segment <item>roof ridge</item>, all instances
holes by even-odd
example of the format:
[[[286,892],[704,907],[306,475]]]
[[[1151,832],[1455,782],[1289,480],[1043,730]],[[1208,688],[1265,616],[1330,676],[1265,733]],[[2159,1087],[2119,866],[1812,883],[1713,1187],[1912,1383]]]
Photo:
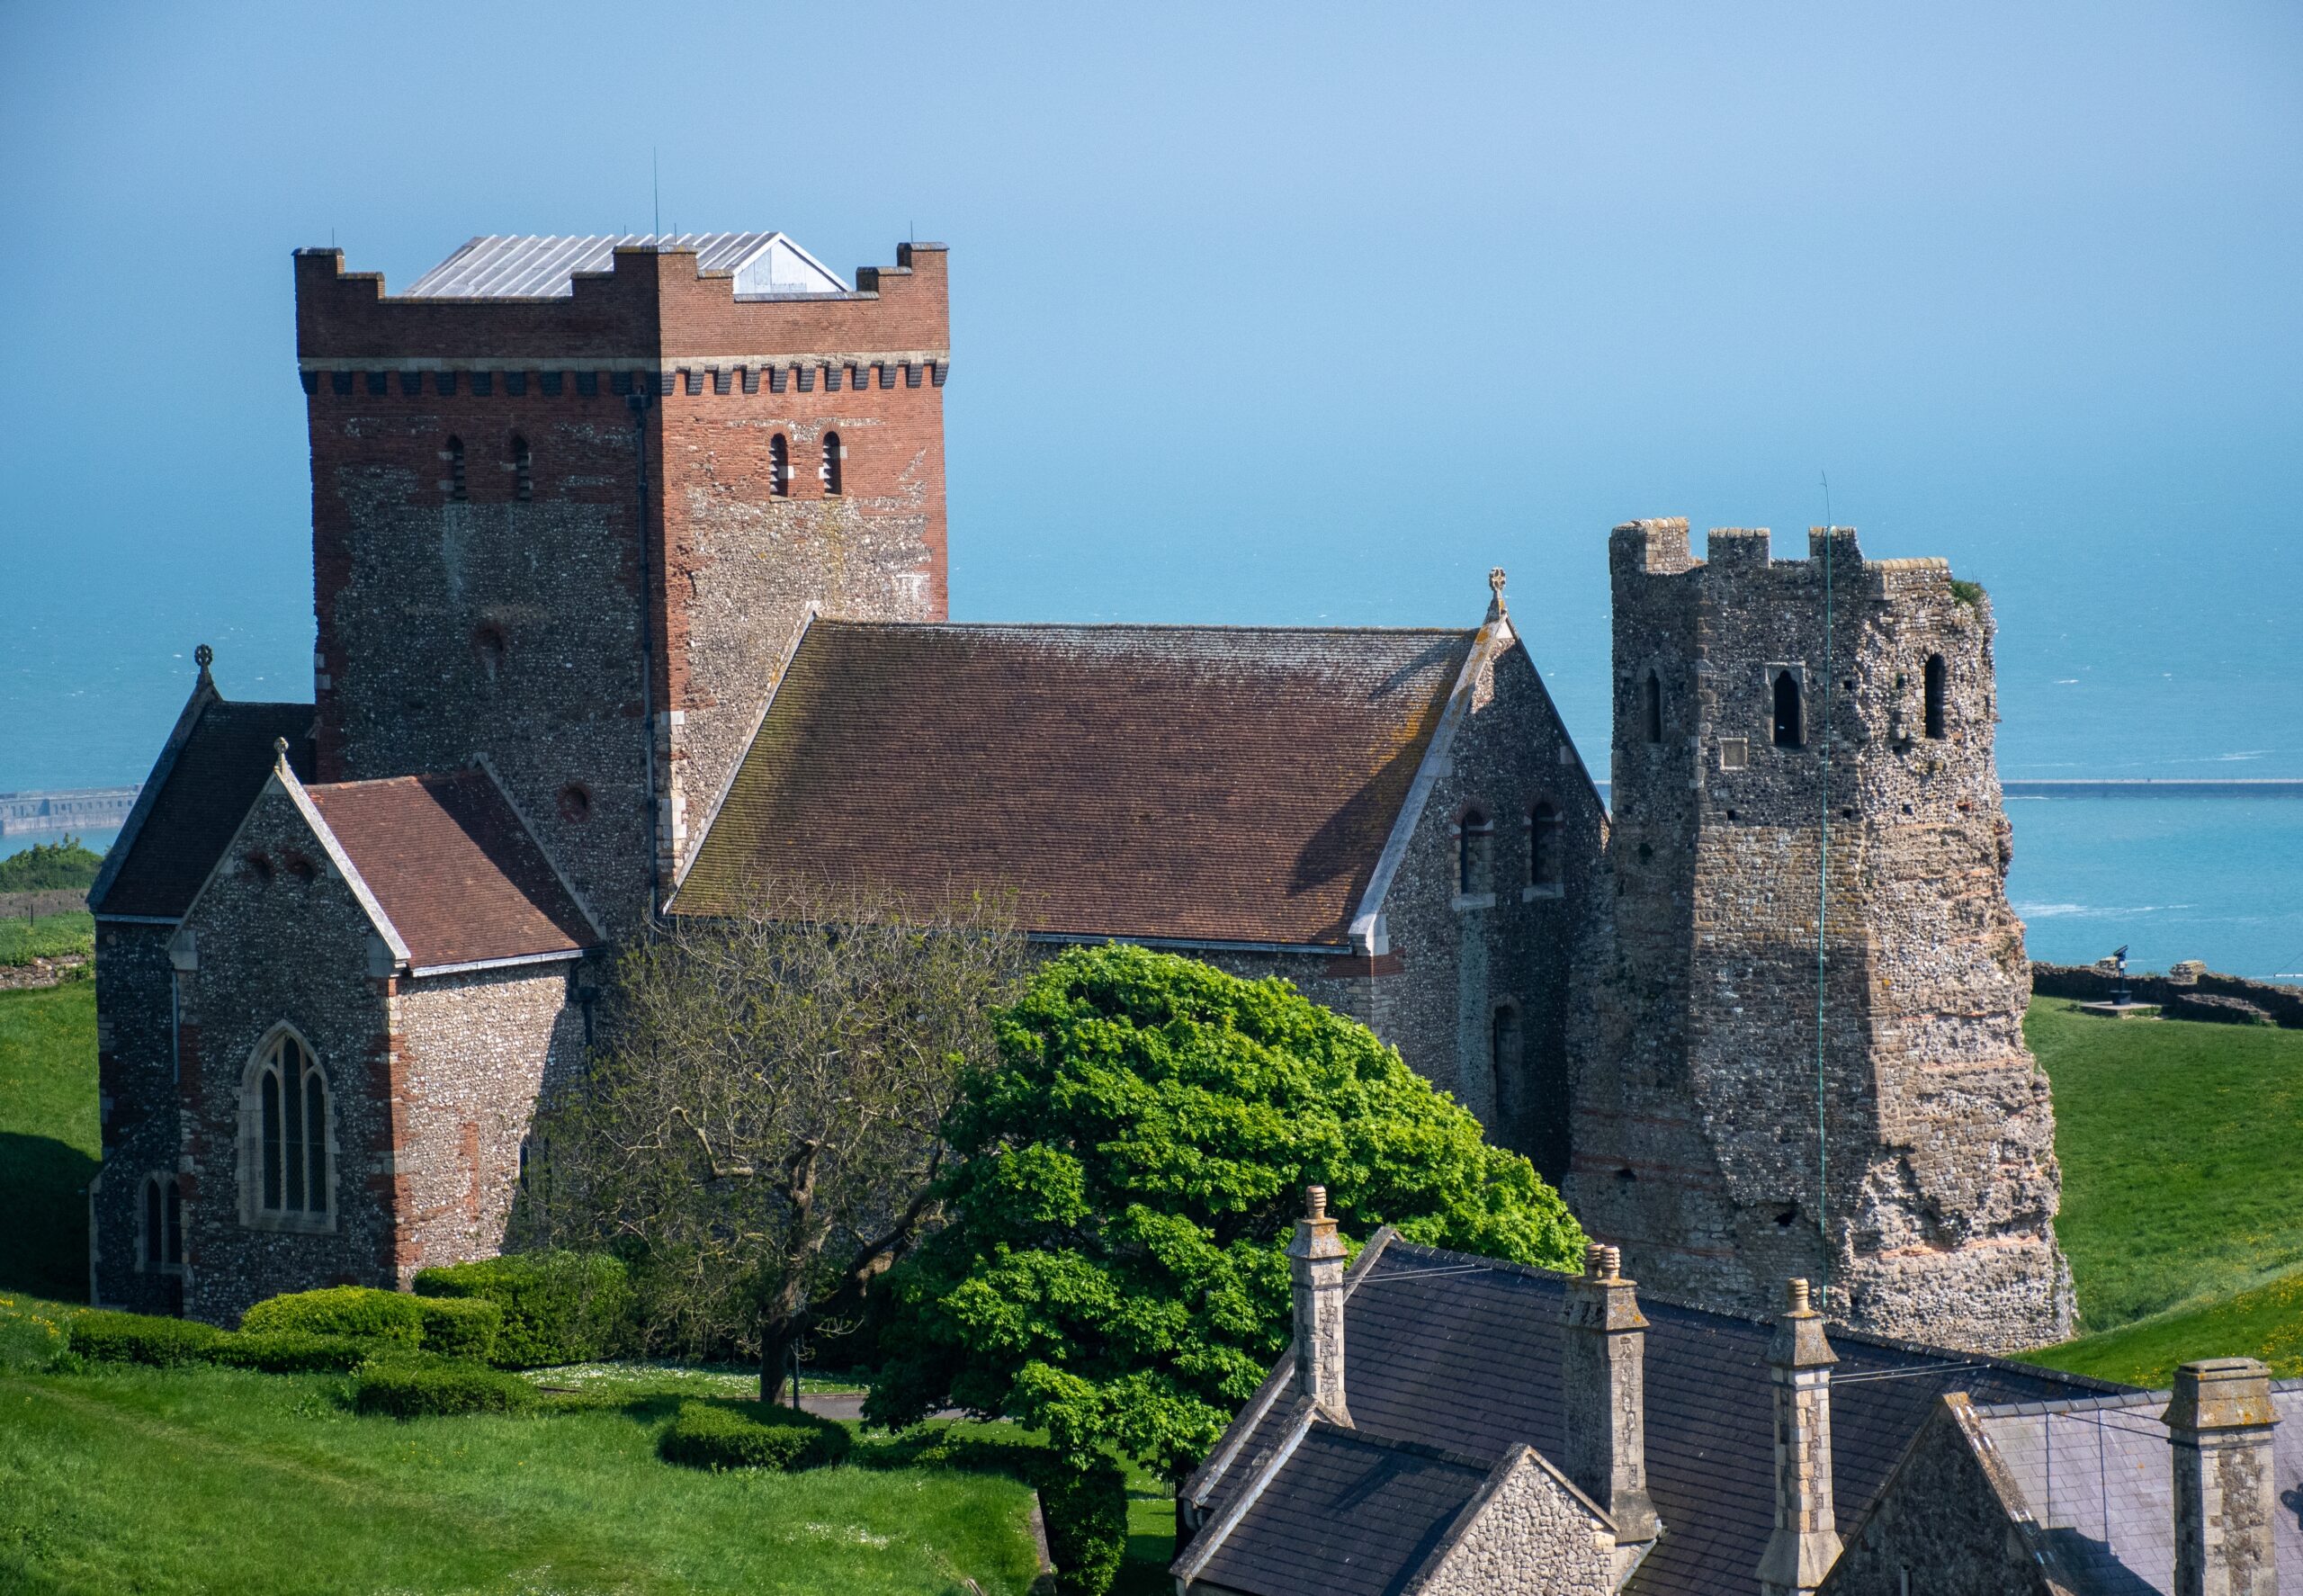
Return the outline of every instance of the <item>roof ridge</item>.
[[[1466,638],[1477,635],[1476,627],[1406,626],[1170,622],[1124,622],[902,621],[823,616],[818,623],[825,626],[894,632],[1088,631],[1116,632],[1290,632],[1347,635],[1381,634]]]

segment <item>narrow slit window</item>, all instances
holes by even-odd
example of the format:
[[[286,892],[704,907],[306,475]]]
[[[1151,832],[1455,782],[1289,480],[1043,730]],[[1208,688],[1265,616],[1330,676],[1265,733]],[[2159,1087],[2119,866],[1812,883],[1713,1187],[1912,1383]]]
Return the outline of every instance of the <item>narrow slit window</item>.
[[[144,1261],[148,1267],[157,1267],[165,1261],[166,1235],[163,1184],[159,1176],[148,1179],[145,1188],[145,1235]]]
[[[533,496],[532,455],[530,446],[524,437],[515,434],[511,440],[510,451],[515,477],[515,498],[524,502],[532,500]]]
[[[1558,885],[1561,880],[1561,818],[1557,810],[1547,802],[1538,802],[1531,811],[1529,838],[1529,884],[1537,886]]]
[[[1924,669],[1924,715],[1925,735],[1931,740],[1941,740],[1947,736],[1947,668],[1942,656],[1937,654],[1929,656]]]
[[[790,449],[786,437],[779,432],[771,438],[769,446],[770,459],[771,492],[774,497],[789,497],[791,476]]]
[[[1474,809],[1465,811],[1460,829],[1458,868],[1460,893],[1469,896],[1492,891],[1491,867],[1493,828],[1483,811]]]
[[[1652,669],[1647,674],[1644,685],[1645,734],[1647,742],[1659,745],[1663,740],[1662,695],[1659,674]]]
[[[1498,1125],[1508,1117],[1508,1106],[1514,1101],[1521,1059],[1520,1019],[1515,1006],[1505,1004],[1497,1007],[1492,1015],[1491,1042],[1492,1098],[1492,1113]]]
[[[1797,748],[1804,745],[1803,705],[1799,678],[1794,671],[1783,670],[1777,673],[1773,685],[1773,722],[1772,740],[1775,747]]]
[[[184,1261],[182,1192],[176,1183],[173,1179],[164,1182],[163,1191],[165,1219],[165,1243],[163,1262],[169,1265],[181,1265]]]
[[[448,474],[444,486],[450,500],[461,501],[468,498],[465,447],[459,436],[450,435],[442,451],[442,456],[448,468]]]
[[[823,437],[821,462],[820,475],[824,493],[829,496],[838,496],[843,492],[843,468],[844,450],[838,433],[827,432]]]

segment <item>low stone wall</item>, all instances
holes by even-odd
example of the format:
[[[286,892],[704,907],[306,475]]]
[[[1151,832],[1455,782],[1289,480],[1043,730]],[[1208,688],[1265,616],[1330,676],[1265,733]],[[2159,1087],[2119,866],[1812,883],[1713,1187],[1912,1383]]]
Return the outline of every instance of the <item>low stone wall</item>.
[[[2170,1006],[2179,1012],[2184,1000],[2209,995],[2237,999],[2262,1010],[2282,1027],[2303,1028],[2303,988],[2206,972],[2191,980],[2130,972],[2127,979],[2130,994],[2136,1001]],[[2101,968],[2034,962],[2031,967],[2035,994],[2092,1001],[2110,1000],[2117,985],[2117,977]]]

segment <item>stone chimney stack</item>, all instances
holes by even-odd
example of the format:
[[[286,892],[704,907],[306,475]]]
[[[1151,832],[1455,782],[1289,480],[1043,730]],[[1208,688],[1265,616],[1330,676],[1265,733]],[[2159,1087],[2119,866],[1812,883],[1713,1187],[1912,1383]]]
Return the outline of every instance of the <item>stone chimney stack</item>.
[[[1830,1370],[1836,1361],[1824,1335],[1822,1315],[1812,1306],[1808,1281],[1796,1278],[1787,1282],[1786,1306],[1768,1349],[1774,1415],[1775,1526],[1758,1570],[1762,1596],[1812,1596],[1842,1553],[1835,1525],[1830,1421]]]
[[[1562,1466],[1569,1478],[1610,1516],[1619,1543],[1652,1542],[1659,1534],[1659,1520],[1647,1487],[1644,1452],[1644,1336],[1647,1324],[1637,1305],[1634,1281],[1622,1278],[1618,1248],[1594,1244],[1587,1247],[1585,1273],[1567,1287],[1564,1314],[1562,1385],[1565,1441]]]
[[[1331,1421],[1348,1427],[1352,1423],[1345,1400],[1344,1250],[1338,1237],[1336,1222],[1326,1213],[1326,1191],[1314,1184],[1306,1189],[1306,1212],[1287,1251],[1291,1264],[1297,1385],[1301,1394],[1311,1399]]]
[[[2254,1359],[2232,1358],[2187,1362],[2176,1371],[2172,1401],[2162,1417],[2171,1430],[2173,1472],[2174,1596],[2276,1596],[2278,1584],[2273,1537],[2278,1507],[2273,1472],[2272,1430],[2277,1421],[2267,1366]]]

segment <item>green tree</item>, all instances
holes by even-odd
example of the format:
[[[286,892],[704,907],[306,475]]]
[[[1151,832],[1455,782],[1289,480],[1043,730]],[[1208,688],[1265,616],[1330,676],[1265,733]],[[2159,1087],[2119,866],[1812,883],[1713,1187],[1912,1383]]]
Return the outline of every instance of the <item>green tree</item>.
[[[901,1426],[947,1403],[1046,1428],[1058,1448],[1080,1459],[1112,1443],[1175,1481],[1187,1473],[1262,1379],[1291,1333],[1286,1242],[1307,1183],[1322,1182],[1347,1234],[1363,1238],[1382,1223],[1419,1242],[1564,1269],[1577,1267],[1585,1241],[1578,1224],[1523,1157],[1486,1144],[1474,1116],[1416,1075],[1366,1027],[1316,1006],[1284,980],[1245,981],[1183,957],[1119,946],[1070,951],[1044,967],[999,1026],[999,1068],[968,1070],[946,1131],[956,1161],[939,1184],[950,1222],[892,1275],[883,1365],[866,1416]]]
[[[0,860],[0,891],[54,891],[92,886],[103,865],[103,856],[86,848],[76,836],[67,835],[58,843],[35,845]]]
[[[757,1356],[763,1402],[777,1391],[795,1342],[857,1321],[869,1288],[937,1219],[936,1179],[945,1153],[941,1130],[964,1070],[993,1061],[993,1016],[1021,986],[1025,945],[1001,906],[978,900],[919,906],[876,895],[765,883],[711,918],[674,917],[627,949],[616,965],[603,1036],[583,1077],[561,1084],[538,1118],[521,1227],[531,1244],[612,1251],[631,1261],[644,1343],[677,1356]]]

